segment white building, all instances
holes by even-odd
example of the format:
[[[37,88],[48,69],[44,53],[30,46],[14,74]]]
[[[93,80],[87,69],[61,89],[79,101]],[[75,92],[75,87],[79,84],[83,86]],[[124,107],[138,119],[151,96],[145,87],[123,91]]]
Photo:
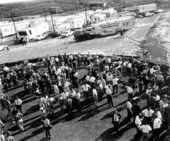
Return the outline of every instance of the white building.
[[[76,16],[70,18],[69,17],[67,21],[70,25],[71,29],[82,28],[84,24],[85,26],[86,22],[86,18],[87,17],[78,15]]]
[[[63,23],[57,26],[55,26],[55,32],[57,32],[59,34],[63,33],[61,32],[63,31],[72,29],[71,28],[71,27],[69,23]]]
[[[15,34],[15,30],[13,22],[4,22],[6,23],[1,23],[0,28],[0,34],[1,32],[0,37],[1,38],[3,38],[14,35]],[[25,21],[21,21],[15,22],[16,29],[17,31],[20,30],[25,29],[23,28],[29,27],[30,23],[30,21],[28,20],[23,20]]]
[[[96,14],[92,14],[90,17],[91,23],[96,23],[101,21],[105,19],[106,19],[106,14],[102,14],[98,13]]]

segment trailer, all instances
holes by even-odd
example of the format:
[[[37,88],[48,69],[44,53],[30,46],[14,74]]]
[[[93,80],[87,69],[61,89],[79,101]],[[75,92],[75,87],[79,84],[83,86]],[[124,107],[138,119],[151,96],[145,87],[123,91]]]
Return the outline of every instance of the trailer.
[[[45,23],[37,24],[32,26],[19,31],[18,32],[18,37],[19,39],[24,38],[28,39],[26,40],[29,41],[30,41],[39,36],[41,36],[45,34],[48,34],[49,32],[49,27],[48,22],[43,22]]]
[[[135,22],[135,18],[130,16],[128,17],[124,17],[109,19],[103,22],[100,22],[96,24],[92,24],[91,26],[93,30],[92,32],[95,33],[96,36],[105,36],[114,35],[121,31],[125,32],[126,31],[127,31],[132,28]]]
[[[138,14],[143,14],[149,12],[155,12],[157,9],[157,4],[155,3],[151,4],[143,5],[138,6]]]
[[[157,4],[156,3],[152,3],[150,4],[142,5],[131,7],[124,8],[122,11],[129,11],[134,12],[138,15],[137,16],[143,15],[142,16],[146,17],[144,16],[150,15],[148,16],[152,15],[148,13],[156,13],[157,9]]]

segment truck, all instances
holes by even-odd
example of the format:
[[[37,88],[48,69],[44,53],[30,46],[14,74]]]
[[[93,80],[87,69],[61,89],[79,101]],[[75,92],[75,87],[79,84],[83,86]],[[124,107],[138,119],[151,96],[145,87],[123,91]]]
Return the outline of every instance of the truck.
[[[144,17],[151,14],[148,13],[155,13],[157,10],[157,4],[156,3],[152,3],[150,4],[142,5],[131,7],[124,8],[122,11],[127,11],[136,12],[137,16],[137,17],[141,16],[145,16]]]
[[[108,36],[112,35],[116,35],[119,31],[121,33],[127,31],[132,28],[135,22],[135,18],[130,16],[125,17],[113,18],[112,18],[102,22],[100,22],[96,24],[92,24],[91,26],[93,30],[92,32],[98,37]]]
[[[95,33],[93,31],[92,27],[86,27],[84,28],[76,29],[74,32],[74,39],[77,41],[79,41],[91,39],[95,38]]]
[[[44,23],[34,25],[27,28],[23,29],[19,31],[18,32],[18,37],[19,39],[24,38],[28,39],[26,40],[29,41],[34,40],[34,38],[36,38],[40,36],[44,36],[44,35],[49,33],[49,26],[48,22],[44,22]]]

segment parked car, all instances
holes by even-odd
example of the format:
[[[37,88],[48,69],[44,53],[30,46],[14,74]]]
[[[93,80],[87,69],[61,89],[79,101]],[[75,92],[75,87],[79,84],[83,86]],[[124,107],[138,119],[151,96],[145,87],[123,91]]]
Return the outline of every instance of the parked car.
[[[73,31],[69,30],[65,31],[64,30],[61,34],[61,37],[64,37],[62,38],[67,37],[73,35]]]
[[[164,11],[162,9],[158,9],[154,12],[156,13],[154,14],[161,13]]]
[[[0,51],[3,51],[7,49],[8,45],[0,45]]]
[[[43,35],[39,35],[31,39],[31,41],[39,41],[44,39],[48,37],[48,34],[41,34]]]

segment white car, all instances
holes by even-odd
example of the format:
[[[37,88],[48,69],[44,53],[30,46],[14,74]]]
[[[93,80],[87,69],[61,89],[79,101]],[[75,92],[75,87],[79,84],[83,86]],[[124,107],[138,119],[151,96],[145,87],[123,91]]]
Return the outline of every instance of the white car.
[[[8,45],[0,45],[0,51],[3,51],[7,49]]]
[[[164,11],[161,9],[159,9],[155,11],[156,15],[158,13],[162,13]]]
[[[64,31],[61,33],[61,37],[64,37],[62,38],[67,37],[73,35],[73,32],[70,30],[66,30],[68,31]]]
[[[44,39],[48,37],[48,35],[46,34],[41,34],[43,35],[39,35],[31,39],[31,41],[39,41]]]

